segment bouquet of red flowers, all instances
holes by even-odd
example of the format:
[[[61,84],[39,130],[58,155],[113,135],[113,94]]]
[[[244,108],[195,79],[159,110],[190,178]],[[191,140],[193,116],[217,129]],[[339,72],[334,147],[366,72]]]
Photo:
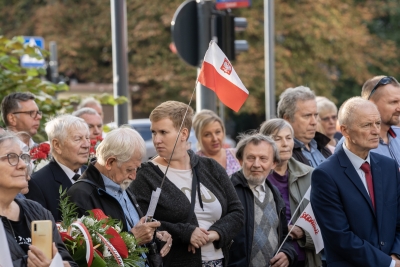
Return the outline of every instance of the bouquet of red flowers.
[[[122,223],[108,217],[99,209],[88,210],[89,216],[77,217],[77,206],[70,202],[65,191],[60,194],[60,209],[62,213],[63,221],[58,224],[58,228],[63,241],[74,260],[80,267],[115,267],[119,266],[136,267],[143,266],[144,259],[140,255],[148,250],[138,246],[136,241],[133,235],[127,232],[122,232]]]
[[[50,152],[50,146],[49,144],[45,142],[33,147],[30,151],[30,155],[32,160],[33,160],[34,166],[33,171],[36,171],[40,169],[49,163],[51,155]]]
[[[96,150],[99,144],[102,142],[103,138],[100,136],[99,135],[96,139],[92,140],[90,140],[89,156],[88,163],[90,163],[92,159],[96,156]]]

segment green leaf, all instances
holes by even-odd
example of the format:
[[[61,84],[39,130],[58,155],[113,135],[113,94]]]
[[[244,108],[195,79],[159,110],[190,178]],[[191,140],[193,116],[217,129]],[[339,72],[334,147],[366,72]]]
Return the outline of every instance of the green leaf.
[[[37,69],[35,68],[31,68],[27,69],[27,75],[30,76],[35,77],[39,75],[37,74],[39,74]]]

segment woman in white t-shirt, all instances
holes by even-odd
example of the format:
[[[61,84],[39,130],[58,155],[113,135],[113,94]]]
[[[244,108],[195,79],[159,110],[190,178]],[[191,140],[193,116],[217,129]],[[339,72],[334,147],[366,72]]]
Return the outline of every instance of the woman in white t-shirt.
[[[152,191],[161,186],[164,174],[167,172],[155,213],[154,218],[160,221],[162,230],[166,230],[172,235],[173,241],[170,253],[163,259],[166,266],[208,266],[212,267],[227,266],[228,249],[232,240],[243,225],[243,208],[224,168],[213,159],[198,156],[192,151],[187,149],[187,144],[192,122],[193,110],[185,104],[177,101],[167,101],[155,108],[150,115],[153,143],[158,153],[158,156],[143,164],[130,188],[134,193],[140,206],[145,212],[148,208]],[[183,120],[183,124],[178,139],[177,137]],[[193,198],[195,205],[191,205]],[[175,145],[175,151],[172,153]]]

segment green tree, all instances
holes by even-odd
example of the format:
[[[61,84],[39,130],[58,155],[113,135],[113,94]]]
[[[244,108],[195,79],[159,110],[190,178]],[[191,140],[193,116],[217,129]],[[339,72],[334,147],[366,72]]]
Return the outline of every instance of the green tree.
[[[34,137],[37,142],[47,140],[43,124],[53,116],[60,113],[69,113],[73,111],[74,104],[78,104],[81,100],[79,96],[73,96],[68,99],[57,99],[55,95],[59,92],[69,90],[69,87],[63,83],[56,84],[46,81],[41,78],[47,72],[42,68],[30,68],[28,69],[20,67],[20,57],[25,54],[39,59],[43,58],[42,55],[48,55],[47,51],[43,50],[39,52],[37,48],[30,47],[25,44],[22,37],[16,37],[9,39],[0,35],[0,99],[13,92],[32,92],[36,97],[36,102],[40,110],[43,111],[43,117],[38,134]],[[125,97],[115,97],[105,94],[96,97],[104,104],[119,104],[127,102]]]

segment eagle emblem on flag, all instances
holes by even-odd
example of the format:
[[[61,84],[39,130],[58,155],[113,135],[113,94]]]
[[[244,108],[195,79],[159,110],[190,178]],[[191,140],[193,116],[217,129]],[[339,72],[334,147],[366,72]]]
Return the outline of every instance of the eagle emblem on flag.
[[[220,69],[224,72],[229,75],[231,74],[233,68],[231,64],[228,59],[225,58],[223,63]]]

